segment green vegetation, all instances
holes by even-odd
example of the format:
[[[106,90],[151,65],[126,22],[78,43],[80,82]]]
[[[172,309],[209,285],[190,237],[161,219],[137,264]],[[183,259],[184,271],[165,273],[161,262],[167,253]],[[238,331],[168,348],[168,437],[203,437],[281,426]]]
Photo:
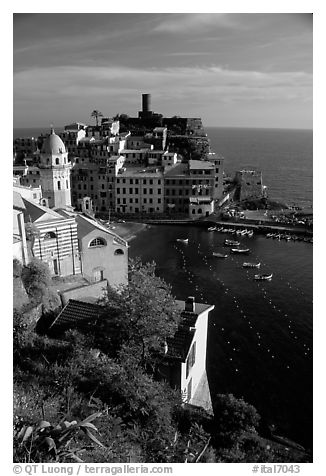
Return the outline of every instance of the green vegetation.
[[[102,301],[103,311],[99,325],[90,325],[84,330],[68,330],[61,336],[38,335],[30,325],[22,311],[14,311],[14,462],[68,462],[73,461],[96,462],[164,462],[279,461],[275,455],[257,435],[259,416],[253,407],[231,395],[218,395],[215,405],[215,419],[202,410],[182,405],[180,393],[164,382],[155,380],[156,371],[163,356],[165,339],[174,333],[180,319],[169,285],[155,275],[155,264],[142,265],[139,260],[130,262],[129,287],[122,287],[117,293],[110,290]],[[24,270],[16,262],[14,272],[22,275],[31,299],[43,299],[45,289],[49,282],[49,272],[39,263],[33,262]]]
[[[205,137],[197,138],[192,138],[191,136],[187,136],[177,137],[169,134],[167,143],[170,151],[176,152],[181,155],[187,160],[204,160],[207,156],[210,150],[209,140]]]

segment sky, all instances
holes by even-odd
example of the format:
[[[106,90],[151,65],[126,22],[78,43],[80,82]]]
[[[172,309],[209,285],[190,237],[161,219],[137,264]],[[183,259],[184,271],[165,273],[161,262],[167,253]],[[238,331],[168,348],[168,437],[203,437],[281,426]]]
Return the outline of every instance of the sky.
[[[92,124],[90,113],[97,108],[105,117],[121,113],[136,117],[141,109],[141,93],[149,93],[152,97],[152,110],[166,116],[201,117],[205,126],[248,127],[312,128],[312,15],[308,13],[152,13],[54,13],[26,14],[14,13],[13,18],[13,111],[14,127],[61,126],[76,121]]]

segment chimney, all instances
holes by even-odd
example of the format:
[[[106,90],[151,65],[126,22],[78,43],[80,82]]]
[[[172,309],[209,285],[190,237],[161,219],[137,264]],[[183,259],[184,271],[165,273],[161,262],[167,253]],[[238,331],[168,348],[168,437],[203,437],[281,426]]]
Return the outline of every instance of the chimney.
[[[191,296],[190,296],[186,299],[185,304],[185,311],[190,312],[195,312],[195,298]]]

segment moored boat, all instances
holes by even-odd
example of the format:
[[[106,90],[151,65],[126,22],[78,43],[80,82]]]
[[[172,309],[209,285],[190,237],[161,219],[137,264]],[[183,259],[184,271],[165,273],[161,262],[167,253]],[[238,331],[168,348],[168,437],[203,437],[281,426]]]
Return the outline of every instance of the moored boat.
[[[254,279],[257,280],[266,280],[270,281],[272,278],[273,274],[272,273],[270,274],[258,274],[254,276]]]
[[[219,253],[217,252],[213,252],[213,256],[219,258],[226,258],[229,256],[226,254]]]
[[[236,246],[240,245],[240,242],[238,241],[226,239],[224,242],[224,245],[227,246]]]
[[[243,265],[244,268],[260,268],[261,263],[244,262]]]
[[[189,239],[188,238],[186,239],[182,239],[180,238],[176,240],[178,242],[188,244]]]
[[[218,229],[215,227],[210,227],[206,230],[211,231],[215,231]]]
[[[231,248],[231,252],[234,253],[241,253],[245,254],[249,252],[250,251],[249,248],[242,249],[236,248]]]

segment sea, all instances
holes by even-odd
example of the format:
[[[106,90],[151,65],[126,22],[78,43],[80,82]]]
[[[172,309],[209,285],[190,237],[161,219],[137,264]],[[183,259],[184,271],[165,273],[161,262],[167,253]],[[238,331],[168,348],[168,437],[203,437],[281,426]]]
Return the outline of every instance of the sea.
[[[129,254],[130,258],[139,257],[145,262],[155,261],[158,275],[171,285],[172,294],[179,300],[193,295],[197,301],[215,305],[209,319],[207,353],[207,370],[212,399],[219,393],[231,393],[256,407],[265,426],[273,426],[275,433],[289,438],[308,448],[313,448],[313,361],[312,357],[313,315],[313,247],[311,243],[268,239],[262,235],[240,238],[241,244],[250,249],[250,258],[230,254],[223,244],[224,239],[233,236],[205,230],[195,226],[174,226],[158,225],[149,227],[132,239]],[[263,182],[268,188],[269,198],[311,209],[313,202],[313,132],[309,130],[226,128],[206,128],[212,150],[225,157],[224,169],[227,175],[232,176],[236,170],[255,168],[263,172]],[[242,268],[243,260],[261,262],[261,272],[274,274],[271,282],[254,281],[255,270]],[[28,137],[46,133],[49,129],[14,129],[14,137]],[[213,258],[213,251],[229,254],[226,259]],[[189,238],[189,244],[178,243],[176,238]]]
[[[212,304],[216,307],[210,314],[208,331],[207,370],[212,399],[219,393],[230,393],[255,406],[261,416],[264,426],[273,427],[276,433],[291,439],[311,450],[313,441],[313,360],[312,356],[313,318],[313,247],[311,243],[273,240],[257,234],[251,238],[240,237],[241,244],[250,249],[250,256],[245,258],[230,254],[223,244],[225,239],[234,236],[215,232],[209,232],[199,227],[157,225],[143,231],[131,243],[129,257],[140,257],[144,262],[155,261],[158,275],[171,285],[172,293],[178,300],[194,296],[196,301]],[[221,128],[206,128],[212,149],[225,157],[225,172],[231,177],[236,170],[256,168],[262,171],[264,184],[268,187],[269,197],[310,210],[313,204],[312,181],[313,163],[312,130]],[[258,282],[253,279],[258,270],[242,268],[242,263],[247,260],[261,262],[261,272],[274,274],[271,282]],[[229,254],[226,259],[217,259],[211,254],[215,251]],[[189,238],[189,244],[175,242],[179,238]]]

